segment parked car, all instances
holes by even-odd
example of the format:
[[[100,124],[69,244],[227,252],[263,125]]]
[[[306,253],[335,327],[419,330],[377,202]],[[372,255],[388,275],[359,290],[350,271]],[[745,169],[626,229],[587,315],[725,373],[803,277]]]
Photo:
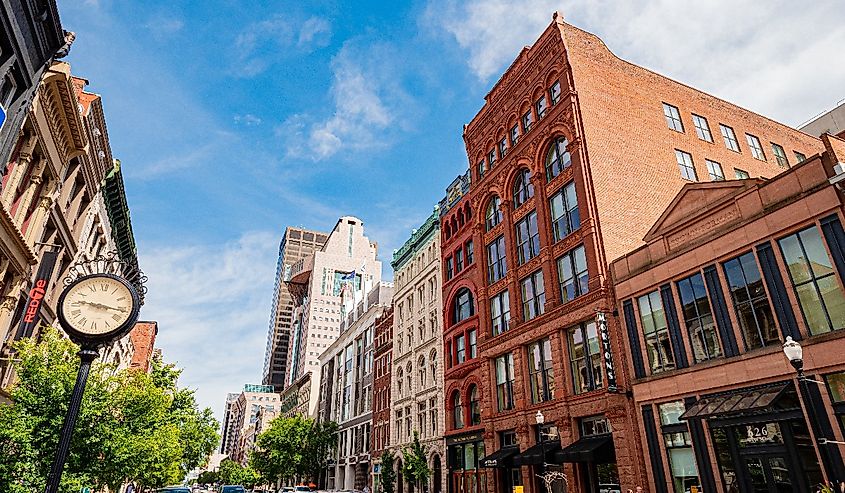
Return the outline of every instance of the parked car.
[[[305,485],[298,485],[294,487],[293,491],[296,493],[309,493],[311,492],[311,488]]]
[[[220,493],[246,493],[246,489],[241,485],[223,485],[221,488]]]
[[[191,493],[191,489],[187,487],[177,486],[170,486],[157,490],[158,493]]]

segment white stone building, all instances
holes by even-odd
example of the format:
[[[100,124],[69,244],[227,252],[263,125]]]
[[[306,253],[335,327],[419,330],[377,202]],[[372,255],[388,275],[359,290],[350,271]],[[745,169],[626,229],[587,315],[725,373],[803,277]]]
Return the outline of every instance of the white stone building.
[[[397,456],[396,467],[401,467],[404,451],[413,441],[414,432],[418,433],[425,449],[432,474],[427,485],[423,485],[423,490],[430,493],[440,493],[446,490],[444,468],[446,464],[443,434],[445,425],[442,350],[442,319],[439,217],[436,210],[419,229],[415,230],[403,246],[394,253],[392,263],[395,279],[392,377],[391,448]],[[410,493],[414,487],[397,473],[396,493]]]

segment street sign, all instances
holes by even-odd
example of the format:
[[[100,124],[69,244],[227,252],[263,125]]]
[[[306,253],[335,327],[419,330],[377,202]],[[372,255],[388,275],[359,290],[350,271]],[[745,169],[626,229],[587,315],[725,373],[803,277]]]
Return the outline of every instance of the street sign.
[[[2,129],[2,127],[5,121],[6,117],[6,109],[2,106],[4,105],[0,104],[0,129]]]

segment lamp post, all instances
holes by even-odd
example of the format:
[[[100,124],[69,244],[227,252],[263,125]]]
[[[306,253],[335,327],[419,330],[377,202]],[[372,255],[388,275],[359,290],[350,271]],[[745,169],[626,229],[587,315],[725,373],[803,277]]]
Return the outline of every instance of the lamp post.
[[[803,365],[803,348],[798,342],[793,340],[791,336],[787,336],[783,346],[783,351],[790,364],[796,369],[799,386],[799,397],[804,405],[806,412],[808,421],[818,442],[822,442],[821,429],[816,413],[817,408],[813,398],[813,394],[809,390],[808,378],[805,376]]]
[[[545,440],[543,436],[543,426],[545,421],[545,417],[541,410],[538,410],[535,416],[535,419],[538,426],[538,437],[540,441],[542,455],[541,462],[541,469],[540,476],[545,475],[546,463],[546,453]]]

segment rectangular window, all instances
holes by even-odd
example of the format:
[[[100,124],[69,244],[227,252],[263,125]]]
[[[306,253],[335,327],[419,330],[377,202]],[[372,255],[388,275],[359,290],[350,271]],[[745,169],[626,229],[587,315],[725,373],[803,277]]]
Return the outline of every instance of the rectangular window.
[[[713,142],[712,136],[707,119],[696,114],[692,114],[692,117],[698,138],[705,141],[709,142]]]
[[[586,417],[580,419],[581,436],[585,437],[609,434],[613,431],[608,421],[604,415],[599,415],[597,416]]]
[[[643,330],[648,358],[652,374],[674,369],[675,365],[674,357],[670,340],[668,327],[662,301],[658,290],[638,298],[638,304],[640,312],[640,318]]]
[[[708,170],[708,174],[711,181],[721,181],[725,180],[723,170],[720,163],[710,160],[706,159],[705,162]]]
[[[690,492],[694,486],[700,491],[700,483],[690,435],[686,424],[676,419],[686,410],[682,401],[678,401],[660,405],[659,409],[665,446],[668,458],[673,486],[673,492],[678,493]]]
[[[521,287],[523,311],[524,320],[530,320],[544,313],[545,298],[543,274],[542,270],[538,270],[521,281]]]
[[[737,140],[733,129],[730,127],[720,123],[720,130],[723,137],[726,148],[735,152],[740,152]]]
[[[581,324],[567,331],[570,363],[573,378],[574,392],[578,394],[591,391],[602,387],[603,383],[602,361],[600,341],[595,322]]]
[[[500,432],[500,446],[501,448],[517,446],[519,445],[518,439],[515,431],[512,430]]]
[[[560,101],[561,93],[561,86],[560,81],[556,81],[549,90],[550,100],[552,105],[556,105]]]
[[[538,403],[547,401],[552,399],[554,394],[554,378],[552,364],[551,345],[550,340],[547,338],[528,345],[528,367],[531,393],[532,403]]]
[[[519,140],[519,126],[518,124],[513,126],[510,130],[510,132],[511,146],[516,146]]]
[[[746,133],[746,139],[749,146],[751,150],[751,153],[754,158],[762,161],[766,161],[766,158],[763,149],[759,140],[756,136]]]
[[[721,356],[721,348],[702,275],[698,273],[679,281],[677,285],[684,319],[693,351],[695,361],[700,362]]]
[[[546,97],[542,96],[536,101],[535,105],[535,109],[537,116],[538,120],[542,119],[546,114],[548,107]]]
[[[451,279],[454,275],[453,259],[451,256],[446,258],[446,276],[447,280]]]
[[[513,384],[514,379],[513,358],[511,353],[507,353],[495,359],[496,382],[498,411],[502,411],[514,409]]]
[[[468,332],[469,350],[469,358],[472,359],[477,357],[477,329],[472,329]]]
[[[691,181],[697,181],[697,176],[692,159],[690,154],[681,150],[675,149],[676,158],[682,178]]]
[[[678,108],[672,105],[663,102],[664,115],[669,128],[682,133],[684,132],[683,124],[681,120]]]
[[[806,160],[806,156],[802,153],[797,151],[793,151],[796,161],[797,164]]]
[[[521,118],[523,130],[523,134],[528,133],[532,127],[533,122],[531,110],[529,109]]]
[[[532,211],[515,225],[518,257],[518,264],[521,265],[539,254],[540,247],[540,243],[536,211]]]
[[[496,153],[495,149],[489,151],[488,156],[488,169],[493,169],[496,161]]]
[[[503,333],[509,329],[510,312],[509,311],[509,291],[505,290],[491,298],[491,318],[492,332],[494,336]]]
[[[557,259],[558,278],[559,278],[562,302],[565,303],[581,295],[586,294],[589,290],[588,283],[589,279],[584,246],[581,245]]]
[[[723,263],[724,273],[730,289],[735,311],[747,350],[779,343],[778,331],[775,324],[770,304],[765,291],[761,275],[753,253],[749,252]]]
[[[499,142],[498,146],[499,150],[499,154],[500,158],[504,158],[506,156],[507,152],[507,137],[503,137]]]
[[[788,160],[783,147],[778,144],[771,142],[773,153],[779,166],[785,168],[789,166]]]
[[[491,284],[499,280],[504,277],[507,271],[505,244],[504,236],[500,236],[487,246],[488,254],[488,279]]]
[[[837,280],[831,260],[827,253],[821,234],[815,225],[809,228],[779,240],[779,244],[787,265],[791,280],[808,328],[813,335],[845,328],[845,298]]]
[[[455,272],[459,272],[464,269],[463,268],[463,252],[461,248],[458,248],[455,254]]]
[[[734,168],[735,175],[736,179],[749,179],[750,177],[749,173],[743,170],[736,168]]]
[[[464,335],[461,335],[456,338],[456,360],[457,364],[463,363],[466,359],[466,343]]]
[[[471,240],[465,244],[466,260],[467,265],[471,265],[474,261],[474,252],[473,241]]]
[[[477,166],[478,172],[479,177],[483,177],[485,173],[485,160],[483,159],[478,162]]]
[[[557,242],[568,235],[580,226],[580,217],[574,181],[564,187],[550,198],[550,208],[553,230],[554,241]]]

